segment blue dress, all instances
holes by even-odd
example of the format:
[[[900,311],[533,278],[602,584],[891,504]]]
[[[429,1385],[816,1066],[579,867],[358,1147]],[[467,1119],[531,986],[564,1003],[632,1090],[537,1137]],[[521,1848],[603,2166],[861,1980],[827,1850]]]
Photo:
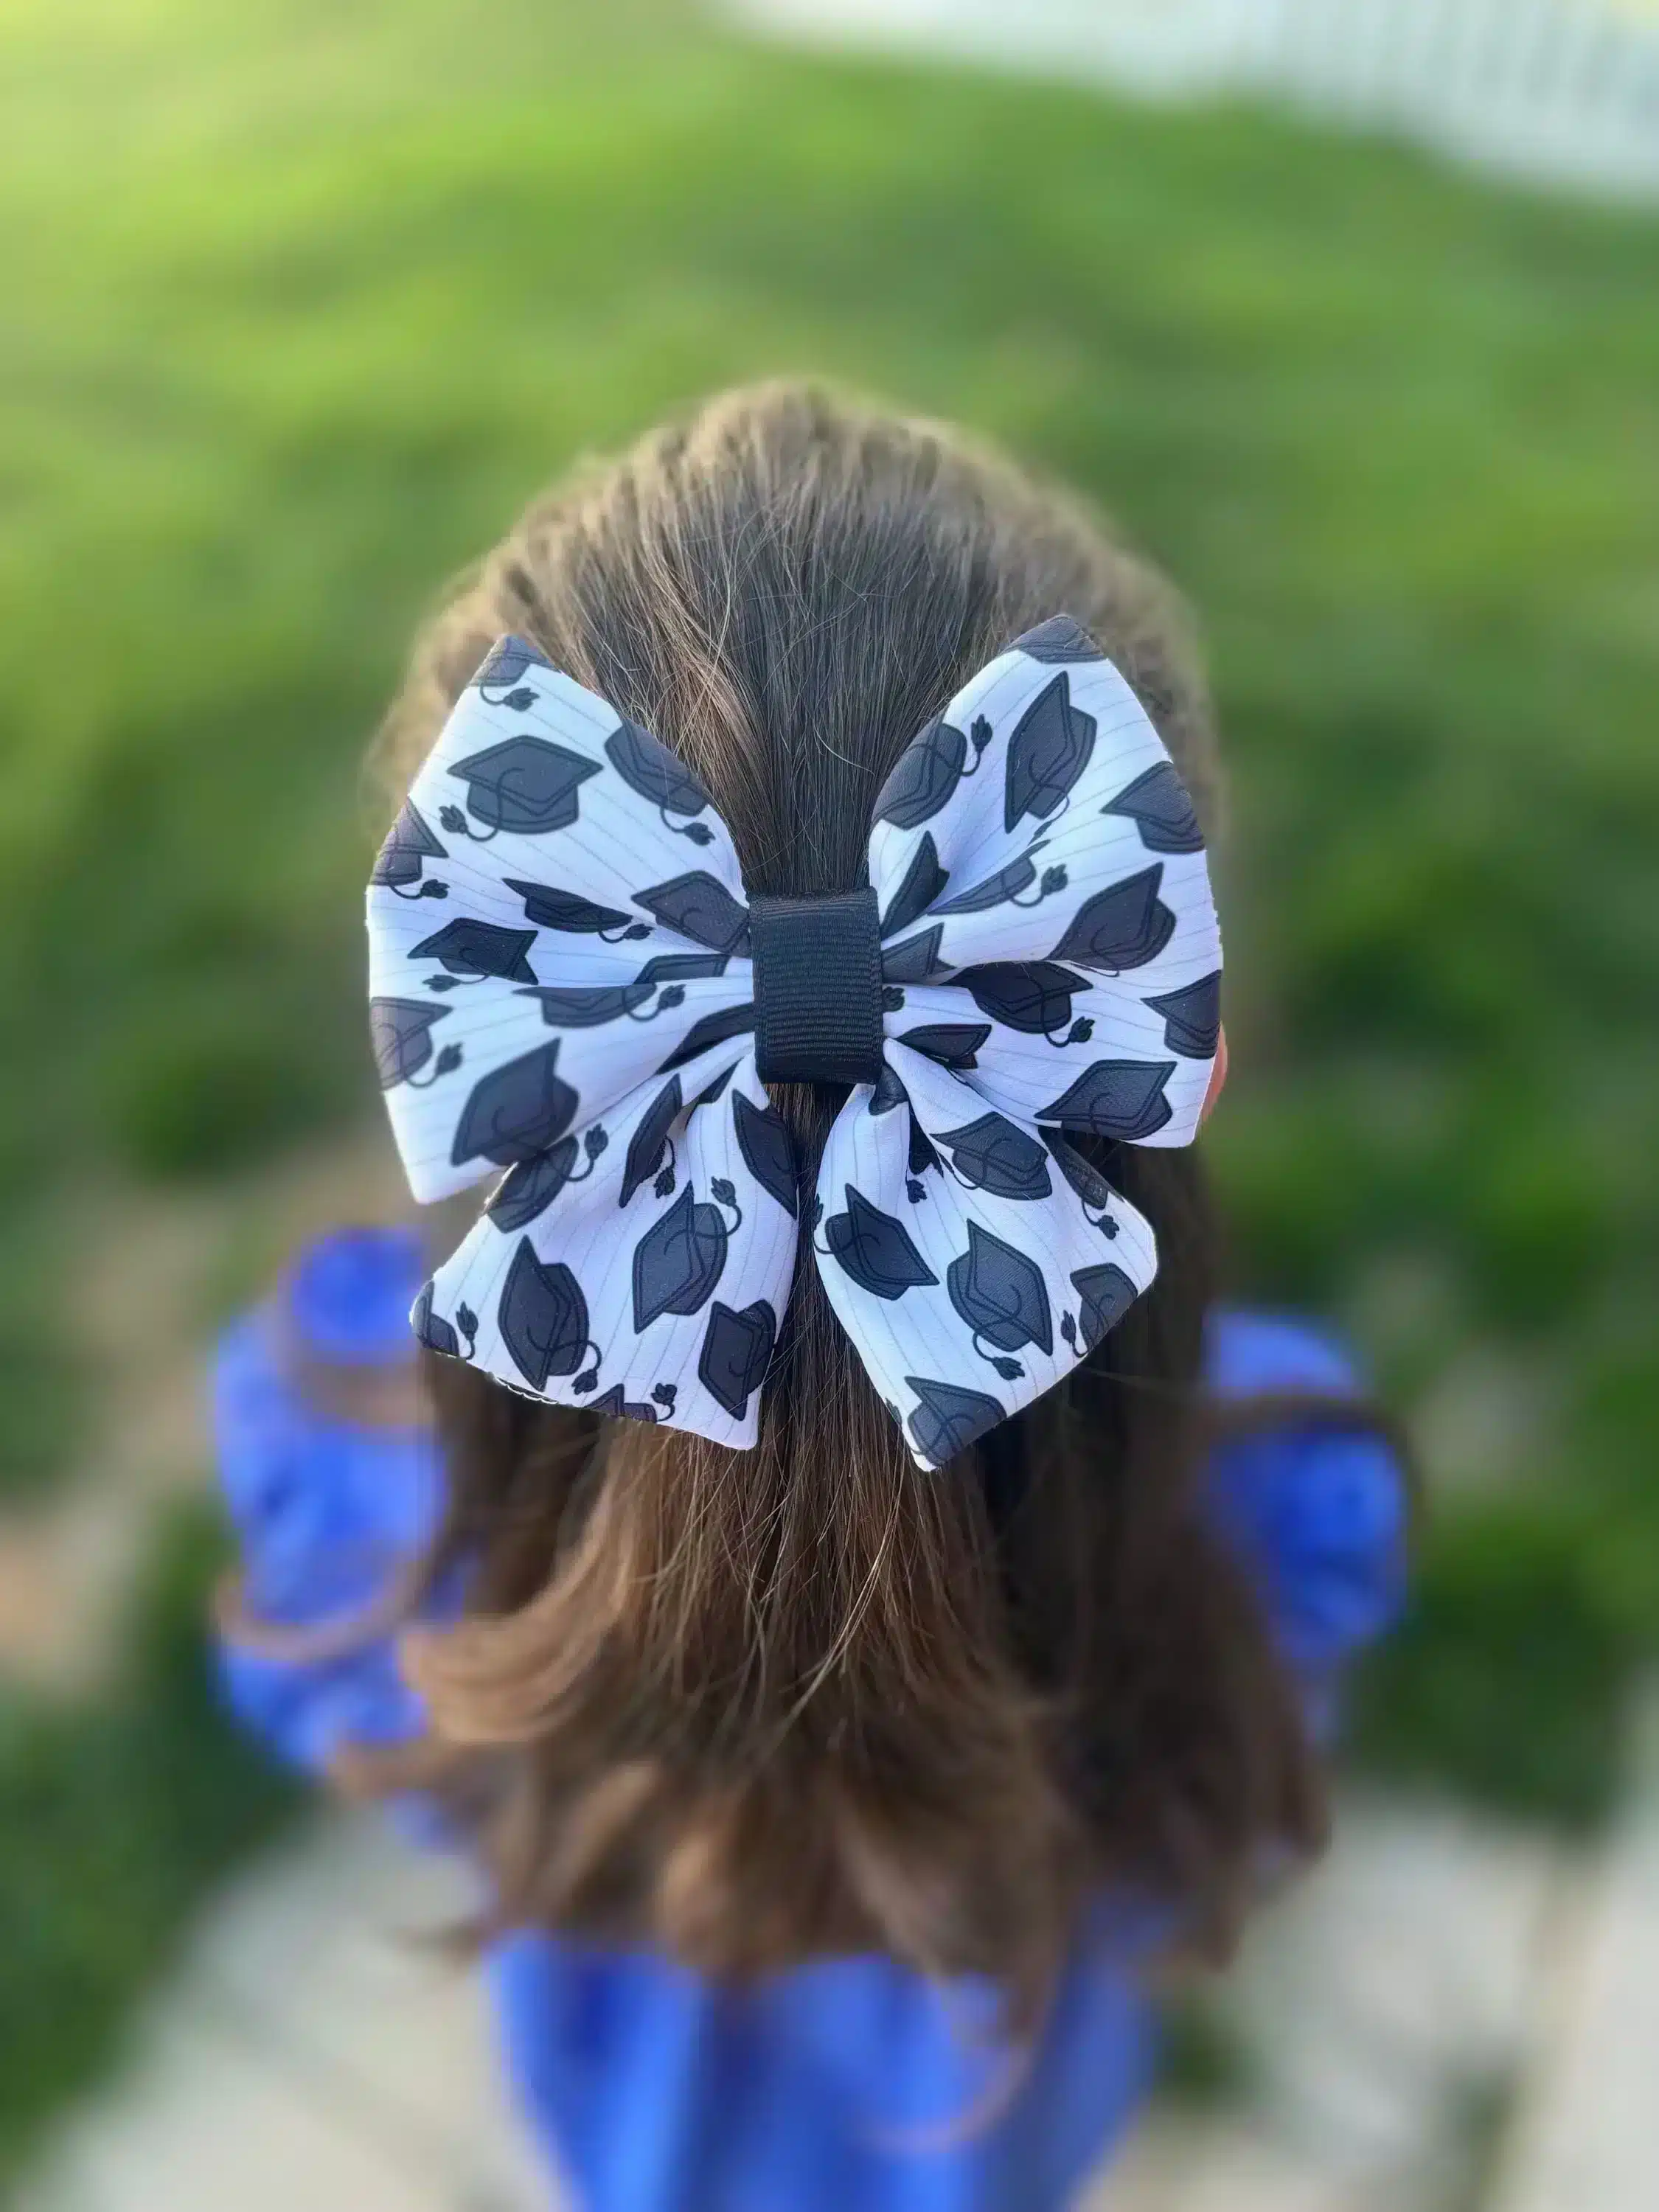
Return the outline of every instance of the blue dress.
[[[876,1956],[799,1968],[738,1996],[653,1956],[526,1931],[498,1942],[485,1960],[504,2060],[529,2123],[584,2212],[1056,2212],[1070,2201],[1144,2099],[1157,2064],[1156,2025],[1135,1970],[1150,1932],[1126,1911],[1073,1963],[1035,2054],[1013,2078],[988,2033],[988,1993],[969,1984],[944,1996],[914,1974]],[[407,1310],[422,1271],[416,1241],[404,1232],[349,1231],[313,1246],[290,1279],[282,1332],[267,1309],[230,1329],[216,1364],[216,1416],[223,1489],[244,1552],[252,1609],[277,1622],[312,1622],[367,1602],[431,1533],[441,1508],[443,1473],[422,1431],[357,1429],[307,1409],[284,1376],[276,1344],[297,1337],[337,1368],[393,1364],[408,1356]],[[1343,1663],[1392,1622],[1403,1597],[1406,1512],[1401,1470],[1377,1437],[1301,1425],[1227,1445],[1207,1470],[1207,1506],[1256,1586],[1318,1729],[1328,1728]],[[315,1771],[337,1742],[392,1741],[418,1732],[420,1714],[385,1640],[315,1664],[288,1665],[226,1648],[222,1678],[235,1710],[287,1759]],[[1352,1395],[1357,1378],[1341,1349],[1301,1322],[1224,1310],[1214,1318],[1207,1354],[1211,1385],[1224,1396],[1285,1389]],[[416,1803],[398,1810],[417,1832],[428,1826]]]

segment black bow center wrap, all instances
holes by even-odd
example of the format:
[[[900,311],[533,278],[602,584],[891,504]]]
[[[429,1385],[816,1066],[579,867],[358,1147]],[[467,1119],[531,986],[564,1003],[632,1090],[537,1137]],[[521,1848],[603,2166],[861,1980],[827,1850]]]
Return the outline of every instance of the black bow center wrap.
[[[843,893],[793,898],[756,897],[750,901],[750,930],[756,1017],[756,1055],[758,1075],[768,1082],[874,1083],[882,1072],[883,1034],[881,953],[877,895],[868,885]]]

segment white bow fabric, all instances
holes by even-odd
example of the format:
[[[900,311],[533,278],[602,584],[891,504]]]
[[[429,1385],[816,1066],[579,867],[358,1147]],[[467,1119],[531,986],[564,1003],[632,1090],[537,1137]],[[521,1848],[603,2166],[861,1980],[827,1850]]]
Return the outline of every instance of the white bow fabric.
[[[1200,832],[1177,770],[1128,685],[1075,621],[1059,616],[1022,638],[969,681],[905,752],[879,794],[867,851],[881,937],[881,1076],[854,1086],[825,1143],[814,1202],[804,1206],[793,1141],[757,1072],[749,906],[732,840],[701,782],[659,742],[513,637],[498,643],[459,702],[379,855],[368,891],[372,1027],[380,1078],[413,1195],[429,1203],[506,1170],[476,1226],[422,1296],[412,1319],[423,1342],[535,1397],[683,1427],[738,1448],[756,1443],[760,1397],[805,1227],[832,1306],[921,1466],[936,1467],[1066,1376],[1154,1279],[1152,1228],[1066,1140],[1068,1130],[1137,1145],[1186,1146],[1196,1132],[1218,1042],[1220,941]]]

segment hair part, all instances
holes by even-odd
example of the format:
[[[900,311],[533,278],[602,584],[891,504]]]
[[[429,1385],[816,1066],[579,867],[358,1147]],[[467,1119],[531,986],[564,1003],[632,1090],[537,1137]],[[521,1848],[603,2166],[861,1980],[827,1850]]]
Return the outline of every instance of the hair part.
[[[830,1954],[875,1948],[932,1975],[985,1974],[1028,2025],[1053,1987],[1094,1899],[1113,1884],[1174,1904],[1184,1943],[1224,1949],[1269,1854],[1314,1850],[1323,1832],[1320,1779],[1256,1603],[1201,1511],[1196,1485],[1208,1431],[1200,1373],[1217,1233],[1197,1152],[1093,1148],[1158,1236],[1158,1281],[1073,1376],[939,1472],[919,1469],[833,1316],[804,1240],[753,1450],[515,1397],[468,1366],[425,1356],[453,1498],[434,1572],[464,1561],[469,1596],[459,1624],[410,1631],[404,1661],[429,1712],[428,1741],[399,1760],[357,1763],[382,1783],[416,1768],[455,1792],[495,1879],[498,1919],[648,1942],[714,1976],[739,1978]],[[811,389],[781,384],[732,393],[541,498],[431,623],[382,733],[377,763],[400,795],[495,636],[514,630],[684,757],[714,794],[753,893],[837,892],[862,882],[874,796],[902,748],[971,673],[1036,622],[1065,611],[1090,628],[1139,697],[1213,832],[1219,782],[1207,702],[1179,603],[1083,506],[933,425],[874,414]],[[797,1085],[775,1091],[811,1185],[840,1093]]]

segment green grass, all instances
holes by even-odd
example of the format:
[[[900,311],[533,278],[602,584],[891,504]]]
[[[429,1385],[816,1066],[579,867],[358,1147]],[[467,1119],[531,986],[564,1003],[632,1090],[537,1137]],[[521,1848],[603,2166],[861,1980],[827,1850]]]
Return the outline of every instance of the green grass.
[[[1571,1488],[1573,1568],[1624,1655],[1659,1627],[1659,1508],[1650,1498],[1656,1249],[1659,789],[1659,222],[1493,187],[1407,152],[1237,110],[1175,115],[979,76],[810,61],[728,42],[669,3],[341,0],[15,0],[0,26],[0,203],[9,270],[0,311],[0,714],[7,781],[0,822],[0,1175],[8,1250],[40,1252],[0,1309],[0,1373],[40,1377],[72,1354],[51,1238],[58,1196],[88,1165],[205,1175],[326,1126],[366,1098],[356,915],[369,839],[356,760],[421,610],[559,467],[729,380],[805,368],[967,422],[1097,494],[1194,598],[1207,631],[1239,799],[1227,890],[1236,1085],[1213,1134],[1249,1295],[1306,1302],[1357,1325],[1398,1395],[1420,1401],[1471,1356],[1498,1356],[1537,1389],[1513,1477]],[[66,1448],[61,1389],[0,1400],[41,1468]],[[1416,1708],[1431,1713],[1456,1595],[1422,1625]],[[1434,1572],[1478,1562],[1482,1519],[1455,1508]],[[1500,1632],[1486,1666],[1488,1741],[1512,1692]]]
[[[0,1694],[0,2197],[11,2187],[49,2114],[98,2077],[117,2051],[131,2003],[167,1964],[205,1886],[278,1826],[296,1804],[295,1791],[221,1714],[210,1682],[204,1645],[204,1609],[222,1541],[205,1514],[189,1513],[167,1527],[133,1608],[127,1679],[90,1711],[66,1710],[12,1690]]]

